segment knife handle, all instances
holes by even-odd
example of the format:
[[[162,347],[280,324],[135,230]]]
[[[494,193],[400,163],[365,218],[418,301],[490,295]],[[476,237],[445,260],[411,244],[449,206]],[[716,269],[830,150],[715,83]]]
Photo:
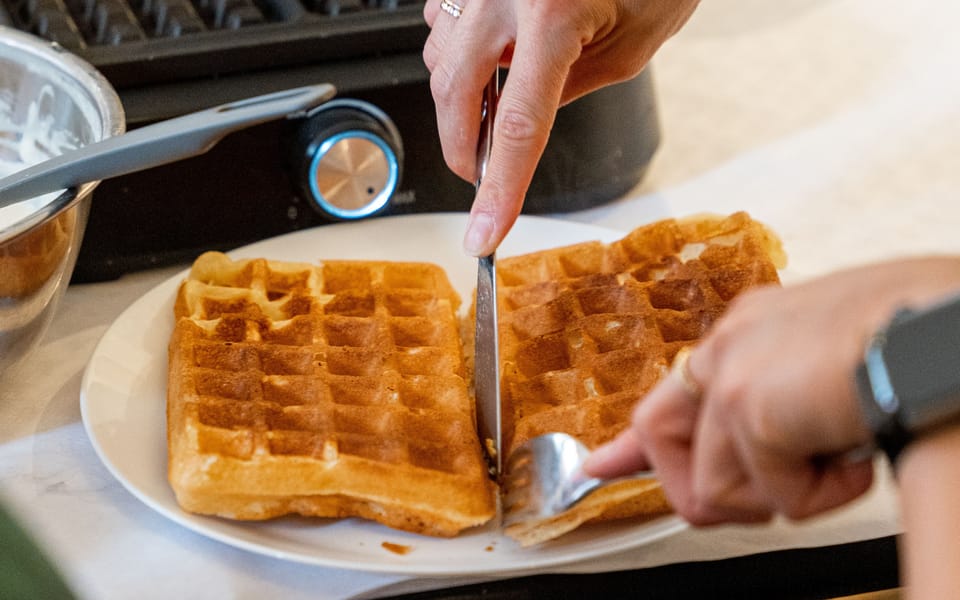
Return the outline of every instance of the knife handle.
[[[492,147],[493,130],[496,110],[499,93],[499,68],[498,66],[485,88],[481,106],[481,125],[479,133],[477,153],[477,172],[476,187],[478,190],[485,175]]]

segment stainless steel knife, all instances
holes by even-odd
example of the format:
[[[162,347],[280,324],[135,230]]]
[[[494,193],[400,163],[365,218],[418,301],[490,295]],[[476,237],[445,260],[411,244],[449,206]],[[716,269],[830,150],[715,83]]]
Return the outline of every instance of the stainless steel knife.
[[[501,450],[502,441],[501,420],[499,352],[496,271],[496,259],[495,253],[478,259],[478,273],[476,293],[475,356],[474,383],[477,406],[478,434],[487,454],[489,466],[494,479],[499,479],[503,460]],[[499,84],[499,71],[493,77],[486,87],[482,107],[482,119],[478,147],[478,165],[476,186],[478,190],[485,174],[492,143],[493,127]]]

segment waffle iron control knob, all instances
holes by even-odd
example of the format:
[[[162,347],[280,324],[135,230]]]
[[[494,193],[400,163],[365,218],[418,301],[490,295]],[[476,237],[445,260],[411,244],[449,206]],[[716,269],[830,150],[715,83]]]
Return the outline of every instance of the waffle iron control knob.
[[[377,214],[385,209],[399,185],[403,156],[401,137],[395,125],[383,111],[370,103],[353,99],[337,99],[324,104],[298,128],[296,141],[292,146],[296,176],[306,197],[322,215],[341,220],[359,219]]]

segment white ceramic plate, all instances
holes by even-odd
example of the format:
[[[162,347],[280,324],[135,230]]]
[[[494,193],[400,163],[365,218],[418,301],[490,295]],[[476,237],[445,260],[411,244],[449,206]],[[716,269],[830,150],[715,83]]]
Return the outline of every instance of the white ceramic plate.
[[[186,513],[180,509],[166,478],[165,394],[168,338],[172,330],[172,305],[176,290],[185,273],[164,282],[136,301],[112,324],[97,347],[85,373],[81,393],[82,418],[88,434],[103,463],[131,493],[169,519],[199,533],[237,547],[283,559],[314,564],[371,571],[437,576],[536,571],[646,544],[681,530],[684,526],[679,518],[670,515],[647,523],[617,523],[588,526],[537,548],[523,549],[491,525],[469,531],[453,539],[438,539],[402,532],[357,519],[283,518],[265,522],[238,522]],[[468,304],[476,281],[476,261],[462,254],[460,247],[466,220],[460,213],[393,217],[320,227],[259,242],[230,253],[234,257],[268,257],[279,260],[315,261],[324,258],[427,260],[441,265]],[[543,218],[523,216],[498,253],[504,256],[587,240],[613,241],[623,234],[608,229]],[[383,545],[396,544],[406,550],[403,555]]]

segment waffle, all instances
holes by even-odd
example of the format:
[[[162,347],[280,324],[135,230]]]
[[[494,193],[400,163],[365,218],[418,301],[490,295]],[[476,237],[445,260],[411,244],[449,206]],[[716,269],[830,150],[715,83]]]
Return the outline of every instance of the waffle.
[[[197,259],[187,280],[180,286],[174,308],[176,323],[169,347],[168,416],[168,477],[181,506],[188,511],[237,519],[265,519],[292,513],[324,517],[361,517],[399,529],[437,536],[452,536],[466,528],[482,524],[495,514],[495,493],[476,434],[474,408],[465,377],[457,313],[459,299],[440,267],[425,264],[357,261],[326,261],[316,266],[255,259],[234,262],[221,253],[206,253]]]
[[[489,478],[475,426],[475,409],[467,382],[472,379],[472,312],[458,320],[459,299],[440,267],[421,263],[327,261],[314,265],[260,259],[233,261],[219,252],[201,255],[178,291],[174,309],[176,323],[169,347],[168,414],[168,476],[180,504],[185,510],[237,519],[265,519],[292,513],[325,517],[364,517],[402,530],[448,537],[493,518],[496,490]],[[568,432],[593,448],[611,439],[627,425],[632,406],[665,374],[679,349],[695,343],[739,292],[753,285],[778,283],[777,267],[786,261],[776,236],[742,212],[724,218],[707,216],[649,224],[610,244],[591,242],[498,260],[498,283],[505,454],[534,435],[554,431]],[[524,546],[552,539],[588,521],[647,517],[671,510],[657,482],[652,480],[608,486],[558,518],[507,529]]]
[[[680,221],[666,220],[639,228],[612,244],[590,242],[498,260],[498,289],[505,455],[529,438],[553,431],[570,433],[592,448],[609,441],[628,425],[634,404],[666,373],[680,348],[695,344],[736,295],[750,286],[779,283],[777,268],[786,262],[777,237],[743,212],[726,217],[701,216]],[[529,522],[508,528],[506,532],[525,546],[551,539],[587,521],[660,514],[670,508],[656,481],[638,481],[600,490],[566,514],[546,522]]]

